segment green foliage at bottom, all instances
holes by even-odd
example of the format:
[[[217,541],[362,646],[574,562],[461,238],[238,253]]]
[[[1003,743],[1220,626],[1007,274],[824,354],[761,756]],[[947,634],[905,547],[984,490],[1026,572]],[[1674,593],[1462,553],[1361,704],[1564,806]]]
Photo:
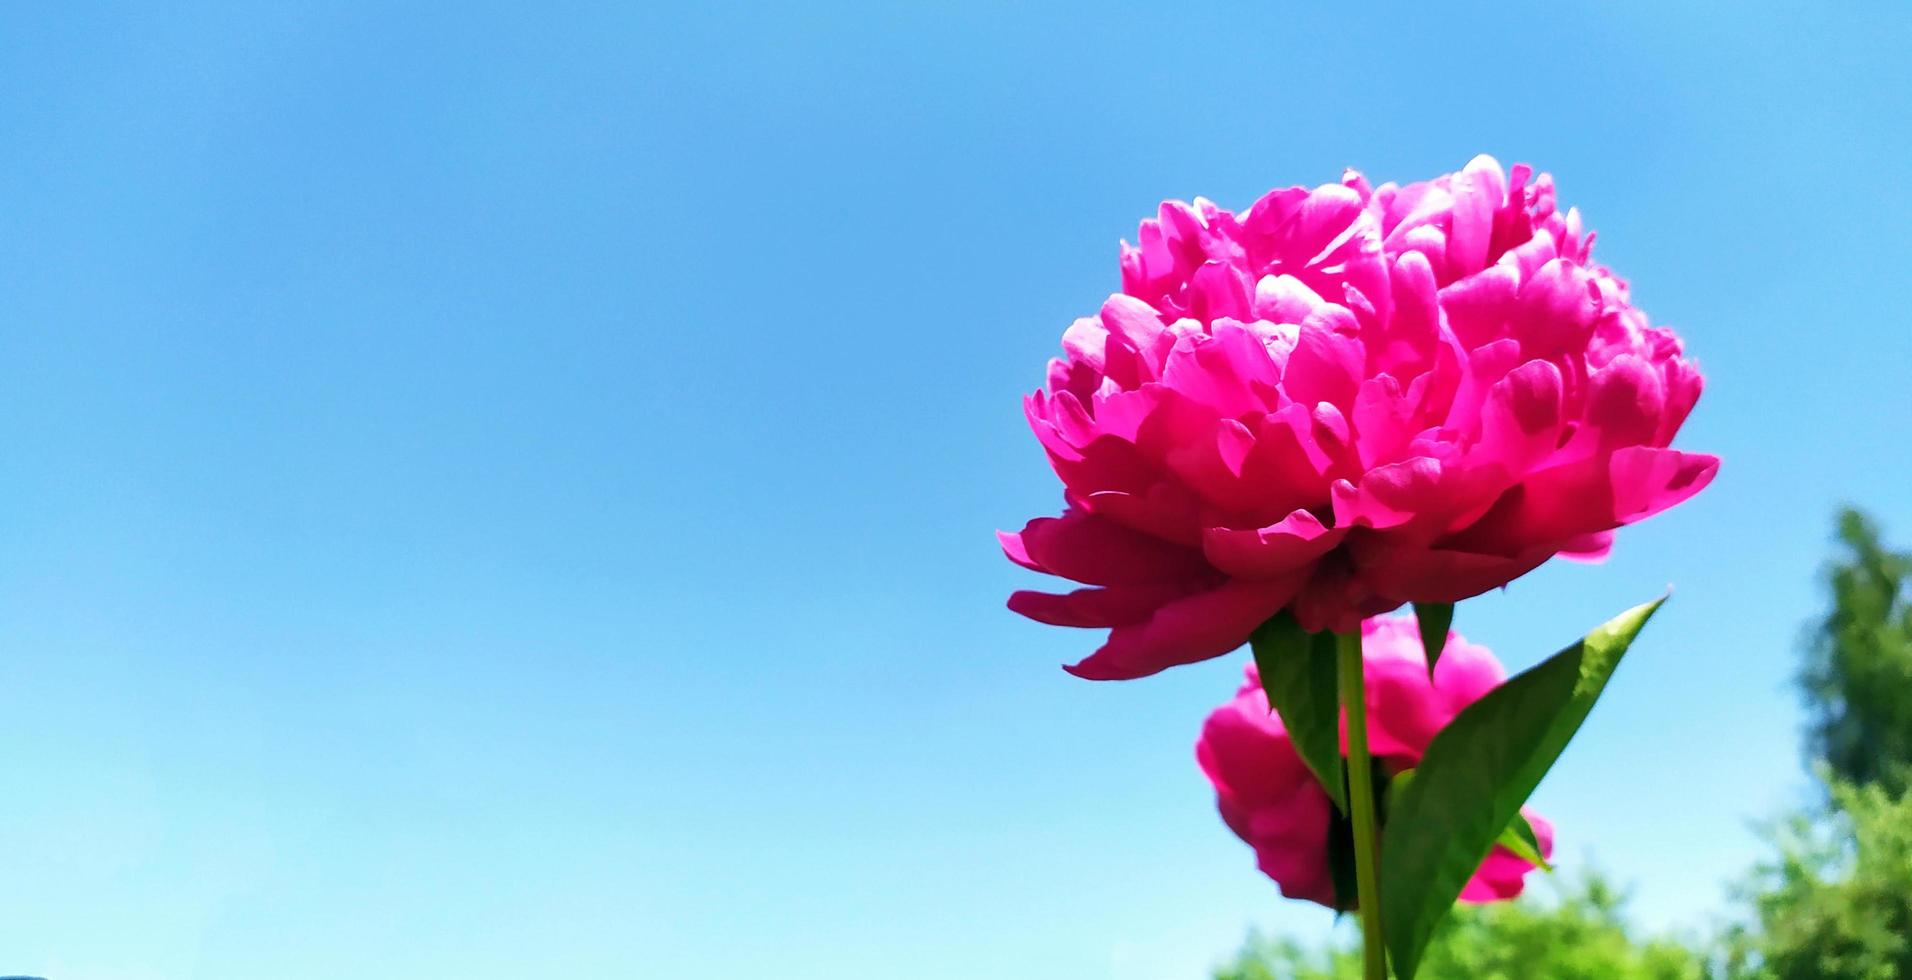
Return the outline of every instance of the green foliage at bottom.
[[[1637,937],[1623,916],[1624,897],[1601,876],[1591,875],[1561,885],[1551,900],[1526,897],[1514,902],[1482,906],[1459,906],[1435,933],[1417,972],[1417,980],[1700,980],[1707,976],[1702,959],[1676,940]],[[1359,947],[1353,944],[1312,951],[1290,940],[1269,940],[1253,937],[1234,961],[1214,972],[1215,980],[1362,980]]]
[[[1901,980],[1912,977],[1912,791],[1895,796],[1881,785],[1854,786],[1835,783],[1830,786],[1834,809],[1822,819],[1796,818],[1779,834],[1778,858],[1760,868],[1745,896],[1753,919],[1728,934],[1725,975],[1732,980]]]

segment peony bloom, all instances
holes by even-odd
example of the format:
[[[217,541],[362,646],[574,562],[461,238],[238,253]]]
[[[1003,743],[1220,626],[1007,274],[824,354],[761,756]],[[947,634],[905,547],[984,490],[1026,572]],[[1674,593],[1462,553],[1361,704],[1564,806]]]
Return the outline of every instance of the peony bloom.
[[[1454,602],[1505,584],[1557,554],[1598,559],[1610,548],[1612,530],[1684,501],[1711,481],[1718,459],[1667,448],[1701,392],[1701,377],[1670,330],[1654,327],[1629,301],[1626,283],[1593,261],[1577,212],[1557,212],[1551,178],[1481,156],[1460,172],[1415,185],[1374,187],[1353,171],[1339,184],[1272,191],[1239,215],[1204,200],[1166,203],[1122,252],[1122,291],[1065,332],[1045,386],[1025,400],[1026,416],[1065,487],[1066,511],[1001,537],[1012,561],[1090,586],[1067,594],[1016,592],[1009,607],[1043,623],[1111,630],[1101,649],[1067,669],[1089,679],[1127,679],[1228,652],[1285,607],[1308,629],[1344,631],[1407,602]]]
[[[1233,699],[1210,714],[1197,745],[1197,760],[1216,790],[1219,810],[1228,827],[1254,848],[1259,868],[1277,883],[1285,896],[1336,907],[1328,855],[1330,833],[1352,834],[1330,798],[1296,752],[1279,717],[1271,712],[1252,661],[1245,682]],[[1432,737],[1465,707],[1501,682],[1504,670],[1488,650],[1451,633],[1430,681],[1416,623],[1411,617],[1371,619],[1362,625],[1370,744],[1378,768],[1389,775],[1417,765]],[[1462,891],[1461,900],[1480,903],[1519,896],[1530,864],[1497,845]],[[1553,829],[1546,819],[1523,809],[1539,840],[1543,857],[1552,854]]]

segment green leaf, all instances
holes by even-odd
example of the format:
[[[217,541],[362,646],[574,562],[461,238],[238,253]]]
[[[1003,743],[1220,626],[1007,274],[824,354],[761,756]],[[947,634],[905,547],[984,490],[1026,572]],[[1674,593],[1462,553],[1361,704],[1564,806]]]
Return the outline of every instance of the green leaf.
[[[1414,778],[1416,772],[1412,767],[1394,774],[1388,782],[1386,792],[1381,798],[1385,800],[1387,808],[1391,811],[1395,808],[1401,795]]]
[[[1428,672],[1431,678],[1438,659],[1444,650],[1445,643],[1454,617],[1455,607],[1453,603],[1416,603],[1412,604],[1424,649]]]
[[[1345,813],[1347,809],[1340,742],[1335,639],[1331,631],[1308,635],[1286,610],[1259,627],[1249,639],[1263,688],[1274,711],[1279,715],[1300,757],[1322,784],[1339,809]]]
[[[1495,840],[1495,844],[1504,847],[1517,857],[1548,873],[1552,873],[1554,869],[1541,852],[1541,847],[1537,834],[1524,814],[1517,812],[1510,824]],[[1387,781],[1385,794],[1380,796],[1386,803],[1386,809],[1392,811],[1398,804],[1398,800],[1416,773],[1411,767],[1397,773]]]
[[[1530,823],[1524,815],[1516,813],[1514,819],[1495,841],[1497,845],[1505,848],[1519,858],[1551,875],[1554,869],[1541,852],[1539,840]]]
[[[1388,948],[1400,980],[1411,980],[1430,935],[1457,899],[1463,887],[1586,718],[1625,651],[1664,599],[1626,610],[1573,645],[1502,684],[1462,711],[1433,738],[1411,781],[1403,785],[1390,815],[1381,856],[1383,910]]]

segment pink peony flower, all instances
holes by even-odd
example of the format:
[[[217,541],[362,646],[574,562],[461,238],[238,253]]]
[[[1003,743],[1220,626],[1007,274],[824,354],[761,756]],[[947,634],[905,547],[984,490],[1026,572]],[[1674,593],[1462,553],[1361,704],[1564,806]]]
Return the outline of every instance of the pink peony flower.
[[[1701,392],[1701,377],[1670,330],[1653,327],[1629,299],[1625,282],[1594,262],[1577,213],[1556,211],[1551,178],[1481,156],[1460,172],[1415,185],[1374,187],[1352,170],[1340,184],[1272,191],[1240,215],[1203,200],[1166,203],[1121,255],[1123,291],[1066,331],[1044,388],[1025,399],[1026,416],[1065,487],[1066,511],[1000,537],[1012,561],[1091,586],[1066,594],[1016,592],[1009,607],[1046,624],[1111,629],[1106,644],[1068,670],[1090,679],[1128,679],[1231,651],[1272,614],[1289,607],[1305,629],[1342,631],[1407,602],[1453,602],[1505,584],[1557,554],[1596,559],[1609,550],[1612,532],[1694,495],[1715,475],[1718,459],[1667,448]]]
[[[1283,895],[1336,907],[1328,855],[1330,833],[1350,834],[1330,798],[1296,752],[1279,717],[1271,712],[1252,661],[1242,688],[1208,717],[1196,747],[1198,762],[1216,790],[1219,810],[1228,827],[1254,848],[1259,868],[1278,884]],[[1417,765],[1434,735],[1466,706],[1500,683],[1505,673],[1489,651],[1451,633],[1430,681],[1415,620],[1403,617],[1371,619],[1362,625],[1370,744],[1378,768],[1389,775]],[[1461,900],[1482,903],[1520,895],[1530,864],[1497,845],[1464,888]],[[1539,840],[1543,856],[1552,856],[1553,827],[1536,813],[1523,809]],[[1346,718],[1342,722],[1345,751]]]

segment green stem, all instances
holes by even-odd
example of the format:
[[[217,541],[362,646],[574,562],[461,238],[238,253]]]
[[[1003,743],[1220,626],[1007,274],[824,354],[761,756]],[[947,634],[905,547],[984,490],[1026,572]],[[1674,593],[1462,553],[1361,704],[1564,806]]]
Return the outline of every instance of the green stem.
[[[1378,839],[1368,741],[1361,634],[1357,631],[1337,635],[1338,690],[1347,717],[1349,790],[1356,868],[1358,908],[1364,943],[1364,980],[1387,980],[1378,873]]]

